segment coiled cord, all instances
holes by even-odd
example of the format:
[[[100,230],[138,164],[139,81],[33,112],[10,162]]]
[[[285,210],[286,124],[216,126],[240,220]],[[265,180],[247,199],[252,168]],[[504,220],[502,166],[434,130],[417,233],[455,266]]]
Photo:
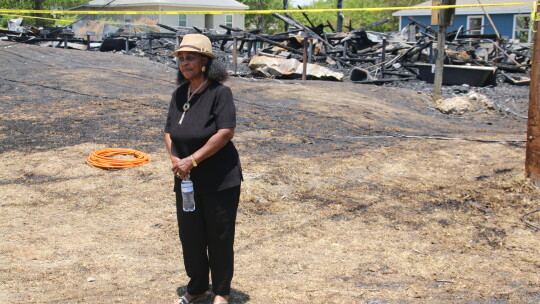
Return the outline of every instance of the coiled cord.
[[[147,163],[151,160],[148,154],[135,150],[131,149],[113,148],[108,148],[92,151],[86,161],[88,164],[99,168],[106,169],[118,169],[139,166]],[[112,156],[114,155],[131,155],[137,158],[128,160],[120,159],[109,158],[108,156]]]

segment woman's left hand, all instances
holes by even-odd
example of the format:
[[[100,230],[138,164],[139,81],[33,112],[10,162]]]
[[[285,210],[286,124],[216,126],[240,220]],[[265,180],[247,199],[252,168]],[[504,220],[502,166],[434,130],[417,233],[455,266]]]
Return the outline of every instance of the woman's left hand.
[[[172,171],[175,176],[182,179],[188,176],[193,166],[191,159],[189,157],[181,159],[178,160],[173,164]]]

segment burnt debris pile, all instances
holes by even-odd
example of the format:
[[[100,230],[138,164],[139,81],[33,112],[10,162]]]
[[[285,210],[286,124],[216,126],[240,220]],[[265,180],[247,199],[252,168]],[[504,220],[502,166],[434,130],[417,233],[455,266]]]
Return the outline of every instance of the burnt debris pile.
[[[161,24],[145,26],[124,24],[120,26],[95,21],[78,21],[66,27],[38,29],[21,25],[22,18],[9,21],[9,30],[0,30],[0,39],[24,43],[31,43],[45,46],[116,52],[145,57],[176,68],[175,61],[171,53],[184,34],[191,33],[203,33],[212,40],[219,59],[226,63],[232,75],[287,79],[304,78],[380,84],[421,79],[429,83],[433,81],[434,62],[436,57],[437,31],[411,17],[410,24],[399,32],[385,33],[368,31],[374,27],[387,22],[388,18],[357,28],[348,27],[348,32],[335,32],[330,23],[315,25],[305,16],[309,26],[289,16],[274,13],[273,16],[289,25],[289,31],[267,35],[259,30],[244,30],[221,25],[218,30],[200,29],[195,27],[185,28],[172,28]],[[516,85],[528,85],[532,53],[531,46],[502,39],[495,35],[472,35],[460,29],[446,33],[444,85],[470,85],[479,87],[495,85],[504,82]]]

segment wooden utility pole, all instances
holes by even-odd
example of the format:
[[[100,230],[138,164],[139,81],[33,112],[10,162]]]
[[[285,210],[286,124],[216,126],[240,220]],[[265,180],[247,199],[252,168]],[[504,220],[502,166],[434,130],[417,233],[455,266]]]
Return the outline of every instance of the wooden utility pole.
[[[433,89],[433,102],[442,99],[442,89],[444,66],[446,35],[447,26],[452,25],[455,12],[455,9],[440,9],[436,10],[432,10],[432,16],[431,23],[438,26],[437,45],[437,53]],[[455,5],[456,0],[432,0],[432,6],[449,5]]]
[[[337,27],[337,32],[342,32],[343,26],[343,22],[344,16],[342,11],[338,11],[340,12],[337,12],[337,24],[336,29]],[[343,0],[338,0],[337,5],[338,10],[343,8]]]
[[[438,28],[437,43],[437,54],[436,59],[434,80],[433,87],[433,101],[437,101],[442,99],[442,88],[443,78],[444,64],[445,52],[446,30],[446,26],[440,24]]]
[[[526,176],[536,187],[540,187],[540,36],[540,21],[536,21],[535,26],[536,31],[534,39],[533,56],[532,63],[529,100],[527,131],[526,158],[525,163],[525,170]],[[540,5],[537,5],[537,12],[540,12]]]
[[[442,99],[442,89],[443,75],[444,65],[446,33],[446,27],[444,15],[446,10],[432,10],[432,25],[438,25],[437,46],[437,53],[435,65],[435,71],[433,87],[433,101],[435,102]],[[432,5],[442,5],[441,1],[434,0],[436,1],[432,1]]]

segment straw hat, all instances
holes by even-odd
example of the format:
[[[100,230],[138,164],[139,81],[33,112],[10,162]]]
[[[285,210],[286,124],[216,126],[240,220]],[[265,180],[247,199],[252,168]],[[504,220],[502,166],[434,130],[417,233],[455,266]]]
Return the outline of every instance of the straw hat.
[[[179,53],[184,51],[189,52],[194,52],[202,54],[210,57],[215,59],[216,57],[212,52],[212,46],[211,42],[209,38],[203,35],[199,34],[186,34],[183,38],[178,49],[172,53],[175,57],[179,57]]]

